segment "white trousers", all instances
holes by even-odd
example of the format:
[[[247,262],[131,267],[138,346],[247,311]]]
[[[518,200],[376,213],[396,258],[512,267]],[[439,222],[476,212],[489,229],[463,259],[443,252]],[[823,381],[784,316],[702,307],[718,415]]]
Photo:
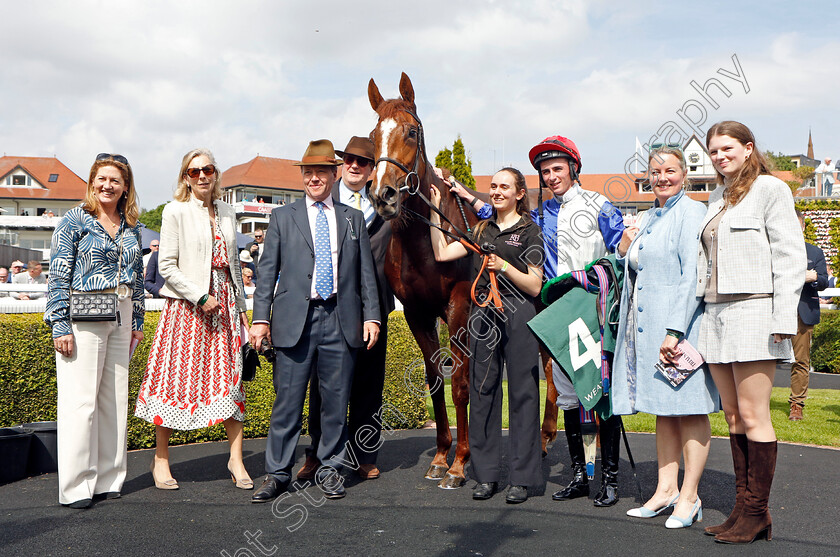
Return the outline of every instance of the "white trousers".
[[[57,405],[57,427],[59,502],[65,504],[91,498],[96,494],[121,491],[126,475],[128,381],[129,354],[132,324],[132,301],[128,298],[119,302],[122,325],[118,327],[117,322],[76,322],[72,324],[75,345],[72,357],[65,357],[56,352],[58,398]]]
[[[558,394],[556,403],[560,410],[574,410],[579,408],[579,400],[573,385],[568,377],[562,370],[556,361],[552,360],[552,378]]]

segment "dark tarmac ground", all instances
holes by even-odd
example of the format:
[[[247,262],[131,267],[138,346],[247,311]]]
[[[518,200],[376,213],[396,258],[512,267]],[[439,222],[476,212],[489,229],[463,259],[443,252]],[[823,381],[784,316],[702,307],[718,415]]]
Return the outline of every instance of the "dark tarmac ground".
[[[483,502],[471,500],[472,478],[459,490],[445,491],[423,477],[434,451],[434,431],[425,430],[387,432],[379,463],[383,473],[378,480],[361,481],[348,474],[346,499],[324,501],[317,486],[281,497],[273,504],[250,504],[251,491],[236,490],[226,471],[227,443],[208,443],[171,448],[172,471],[182,487],[176,491],[155,490],[148,468],[152,450],[129,452],[128,476],[121,499],[97,502],[90,510],[73,510],[57,505],[57,474],[48,474],[0,486],[0,556],[107,556],[209,555],[243,557],[266,555],[395,555],[399,556],[522,555],[840,555],[839,502],[840,498],[840,450],[780,444],[777,471],[770,501],[773,523],[773,542],[758,541],[748,546],[723,546],[702,533],[702,526],[720,523],[727,516],[735,497],[728,439],[713,438],[709,460],[700,487],[704,521],[687,529],[665,530],[665,515],[647,520],[626,517],[625,511],[640,504],[630,466],[622,446],[619,504],[610,508],[595,508],[589,498],[555,503],[549,496],[570,479],[566,442],[562,431],[542,463],[547,484],[532,492],[528,501],[519,505],[506,505],[503,492]],[[649,496],[656,484],[655,437],[649,434],[629,434],[644,495]],[[246,465],[258,486],[263,471],[265,440],[245,440]],[[300,438],[298,466],[303,462],[302,451],[309,438]]]

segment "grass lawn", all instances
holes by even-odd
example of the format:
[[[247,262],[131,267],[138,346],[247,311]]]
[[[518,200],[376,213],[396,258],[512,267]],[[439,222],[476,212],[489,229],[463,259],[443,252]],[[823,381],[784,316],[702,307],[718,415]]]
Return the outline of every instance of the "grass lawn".
[[[774,388],[771,400],[771,418],[779,441],[825,446],[840,447],[840,391],[829,389],[809,389],[803,422],[791,422],[788,418],[788,402],[789,388]],[[624,416],[626,430],[636,432],[655,432],[655,416],[642,413],[631,416]],[[728,436],[728,431],[722,412],[710,415],[712,435],[719,436]],[[455,412],[452,404],[450,384],[446,384],[447,411],[450,425],[455,426]],[[508,399],[506,391],[503,403],[503,427],[508,428]],[[541,417],[544,409],[546,382],[540,381],[541,395]],[[426,401],[429,417],[433,415],[430,397]],[[561,412],[558,418],[558,429],[563,429],[563,417]]]

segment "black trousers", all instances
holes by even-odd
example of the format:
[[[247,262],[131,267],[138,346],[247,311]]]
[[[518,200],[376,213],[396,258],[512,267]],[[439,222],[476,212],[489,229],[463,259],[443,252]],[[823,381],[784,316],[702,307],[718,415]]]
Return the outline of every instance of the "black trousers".
[[[335,301],[319,303],[315,302],[310,303],[307,319],[301,338],[294,347],[277,349],[274,371],[274,384],[276,396],[271,415],[270,428],[266,446],[266,472],[283,482],[290,479],[301,428],[303,405],[310,377],[314,374],[318,377],[320,394],[324,402],[320,412],[320,421],[324,430],[317,448],[317,455],[320,461],[340,471],[347,461],[345,442],[347,437],[346,416],[356,350],[347,344],[341,331]]]
[[[357,351],[349,403],[348,435],[355,459],[360,464],[375,464],[382,443],[381,434],[381,417],[380,412],[382,408],[385,373],[387,338],[387,320],[380,327],[379,337],[376,344],[369,350],[362,348]],[[305,450],[308,457],[314,456],[321,436],[320,416],[322,403],[317,375],[313,374],[310,385],[309,412],[309,432],[313,443]]]
[[[538,486],[542,484],[539,408],[539,353],[537,340],[527,326],[527,321],[536,315],[532,301],[505,297],[503,314],[492,308],[472,307],[469,324],[471,360],[470,369],[469,440],[473,475],[481,483],[500,481],[502,433],[502,397],[503,363],[507,366],[509,414],[509,480],[511,485]]]

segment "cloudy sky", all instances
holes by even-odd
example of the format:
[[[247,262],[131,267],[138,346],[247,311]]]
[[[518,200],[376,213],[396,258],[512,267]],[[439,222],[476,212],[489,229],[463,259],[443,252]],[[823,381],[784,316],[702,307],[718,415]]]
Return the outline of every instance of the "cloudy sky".
[[[671,120],[690,131],[679,110],[703,132],[716,120],[737,118],[752,127],[762,148],[792,154],[804,152],[810,127],[818,157],[840,157],[837,101],[840,82],[840,28],[832,2],[675,2],[586,0],[358,1],[100,1],[3,2],[4,22],[0,52],[0,150],[10,155],[56,156],[83,177],[98,152],[120,152],[133,163],[143,206],[149,209],[170,198],[182,155],[197,145],[211,148],[224,169],[260,155],[297,159],[310,139],[329,138],[341,149],[351,135],[366,135],[377,122],[367,99],[367,81],[373,77],[385,98],[396,97],[402,70],[412,78],[429,151],[434,154],[461,134],[477,174],[490,174],[506,163],[528,171],[527,150],[546,135],[559,134],[572,138],[582,151],[584,173],[620,173],[639,139],[644,142]],[[715,77],[727,90],[710,85],[711,106],[690,83],[701,86]]]

